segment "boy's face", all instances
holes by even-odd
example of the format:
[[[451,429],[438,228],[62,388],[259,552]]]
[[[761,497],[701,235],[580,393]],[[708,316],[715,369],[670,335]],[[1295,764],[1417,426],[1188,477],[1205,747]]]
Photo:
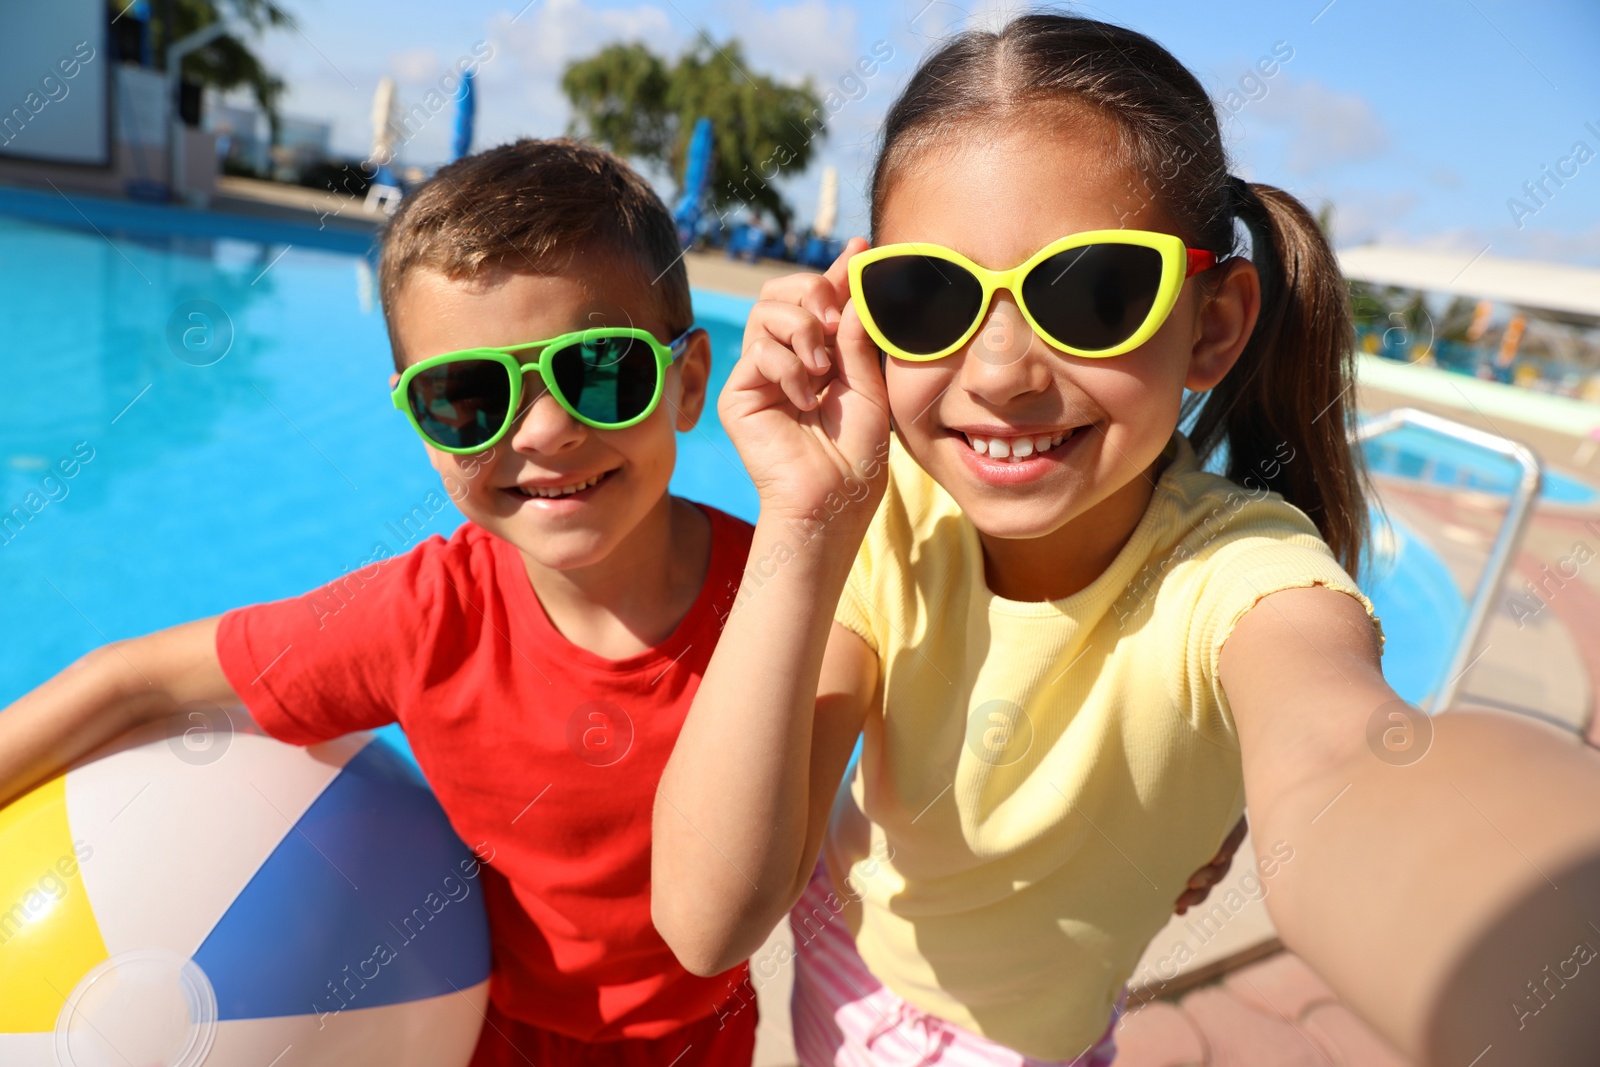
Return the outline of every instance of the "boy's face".
[[[597,430],[575,420],[548,393],[536,370],[525,376],[521,418],[492,449],[472,455],[453,455],[427,446],[431,462],[449,485],[466,487],[453,494],[461,511],[471,520],[517,547],[529,561],[552,570],[572,570],[604,561],[654,508],[664,507],[675,460],[675,432],[692,430],[703,408],[709,372],[709,344],[704,333],[696,333],[685,352],[667,370],[661,403],[642,422],[623,430]],[[502,271],[458,281],[420,268],[404,279],[392,307],[392,331],[407,367],[428,357],[467,348],[524,344],[591,327],[630,326],[645,329],[663,343],[672,339],[648,280],[637,266],[610,255],[582,252],[558,275]],[[541,497],[529,491],[582,484],[600,478],[591,488],[560,497]]]

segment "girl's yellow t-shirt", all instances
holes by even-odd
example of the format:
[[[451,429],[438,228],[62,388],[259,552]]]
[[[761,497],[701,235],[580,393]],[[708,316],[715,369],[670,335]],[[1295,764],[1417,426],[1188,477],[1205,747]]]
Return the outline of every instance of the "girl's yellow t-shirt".
[[[1021,602],[1002,599],[988,590],[978,533],[951,498],[895,441],[890,454],[888,491],[866,535],[835,616],[878,652],[884,713],[869,719],[848,797],[870,824],[870,835],[830,831],[823,850],[841,896],[861,899],[857,947],[875,976],[912,1005],[1033,1057],[1068,1060],[1097,1042],[1146,945],[1167,921],[1190,875],[1213,856],[1244,807],[1238,735],[1217,672],[1220,649],[1239,618],[1268,592],[1318,583],[1354,596],[1378,625],[1372,604],[1335,560],[1308,517],[1277,494],[1248,489],[1201,469],[1188,439],[1176,432],[1147,510],[1109,568],[1086,588],[1060,601]],[[1281,463],[1310,462],[1285,450]]]

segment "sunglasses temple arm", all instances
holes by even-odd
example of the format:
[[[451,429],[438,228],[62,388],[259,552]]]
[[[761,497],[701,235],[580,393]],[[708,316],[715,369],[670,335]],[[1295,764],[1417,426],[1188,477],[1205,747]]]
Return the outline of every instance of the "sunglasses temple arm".
[[[673,360],[679,358],[687,349],[689,339],[700,327],[692,325],[668,343],[668,347]]]
[[[1196,249],[1187,249],[1187,266],[1186,277],[1191,277],[1215,266],[1218,262],[1218,256],[1214,253],[1206,250]]]

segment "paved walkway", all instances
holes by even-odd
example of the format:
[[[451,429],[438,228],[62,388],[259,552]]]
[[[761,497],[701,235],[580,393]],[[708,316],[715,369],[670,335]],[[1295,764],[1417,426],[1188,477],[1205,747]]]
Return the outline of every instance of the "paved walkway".
[[[768,260],[755,264],[729,258],[724,252],[716,250],[686,252],[684,259],[690,284],[694,288],[754,298],[758,296],[761,285],[771,278],[796,273],[809,273],[809,269],[791,263]]]
[[[1116,1067],[1405,1067],[1410,1063],[1358,1019],[1310,968],[1289,952],[1280,953],[1230,972],[1220,982],[1191,992],[1176,1000],[1155,1000],[1131,1011],[1119,1026]]]

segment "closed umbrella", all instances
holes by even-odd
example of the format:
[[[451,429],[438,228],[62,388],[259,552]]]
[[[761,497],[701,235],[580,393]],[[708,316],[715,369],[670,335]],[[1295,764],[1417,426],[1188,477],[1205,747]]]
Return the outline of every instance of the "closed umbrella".
[[[714,144],[713,127],[710,118],[702,117],[697,120],[688,147],[682,191],[674,210],[680,243],[687,246],[696,233],[701,214],[701,201],[710,177]]]
[[[397,185],[389,166],[393,156],[393,145],[395,137],[393,118],[396,94],[396,86],[393,77],[385,76],[380,79],[375,93],[371,115],[373,138],[370,160],[378,166],[372,184],[392,187]]]
[[[838,174],[836,166],[828,165],[822,173],[817,212],[813,229],[817,236],[825,240],[832,237],[832,232],[837,220]]]
[[[475,108],[475,76],[471,70],[463,74],[453,135],[451,161],[457,160],[470,153],[474,130]]]

